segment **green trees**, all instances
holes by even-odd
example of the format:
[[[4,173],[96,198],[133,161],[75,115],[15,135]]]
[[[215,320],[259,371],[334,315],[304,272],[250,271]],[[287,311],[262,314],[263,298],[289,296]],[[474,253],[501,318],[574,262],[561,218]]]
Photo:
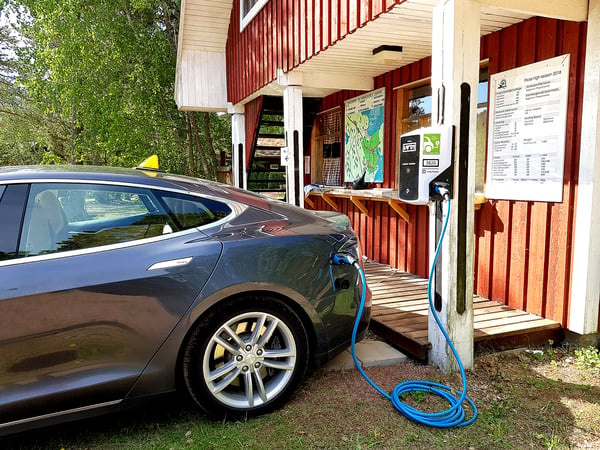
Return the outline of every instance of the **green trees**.
[[[43,161],[45,149],[49,146],[54,146],[59,150],[65,145],[61,138],[66,133],[61,119],[55,115],[49,114],[44,114],[42,107],[29,98],[27,92],[17,78],[22,61],[17,58],[15,51],[20,44],[18,30],[13,29],[8,16],[2,15],[0,19],[0,165],[12,164],[33,163]]]
[[[20,90],[23,111],[27,111],[25,123],[34,124],[34,115],[42,126],[37,128],[41,136],[35,136],[34,127],[29,127],[30,137],[24,140],[10,140],[0,132],[0,145],[24,146],[34,150],[32,159],[43,157],[61,162],[132,166],[151,154],[158,153],[162,169],[215,179],[218,166],[218,150],[230,150],[230,133],[229,116],[178,111],[173,99],[180,1],[171,0],[8,0],[4,8],[11,16],[26,44],[16,48],[17,75],[11,84]],[[9,112],[0,111],[2,129],[7,130]]]

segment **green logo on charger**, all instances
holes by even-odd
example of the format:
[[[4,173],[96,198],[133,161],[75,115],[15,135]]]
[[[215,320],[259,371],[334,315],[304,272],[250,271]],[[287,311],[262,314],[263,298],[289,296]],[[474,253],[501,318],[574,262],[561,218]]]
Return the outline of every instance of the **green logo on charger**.
[[[440,155],[441,136],[438,132],[434,134],[424,134],[423,150],[423,154],[428,155]]]

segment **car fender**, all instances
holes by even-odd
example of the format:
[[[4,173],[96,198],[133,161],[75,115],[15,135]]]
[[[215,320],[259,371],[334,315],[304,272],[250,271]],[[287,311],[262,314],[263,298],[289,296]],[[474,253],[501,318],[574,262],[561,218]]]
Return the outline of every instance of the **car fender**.
[[[319,315],[310,302],[297,292],[285,286],[262,282],[258,283],[246,282],[224,288],[207,295],[207,292],[203,291],[155,354],[142,373],[126,397],[131,398],[155,393],[172,391],[176,389],[180,354],[189,333],[195,324],[211,308],[216,307],[225,300],[250,294],[262,293],[278,297],[287,303],[302,316],[302,310],[308,313],[310,317],[302,317],[304,323],[309,322],[315,337],[315,353],[320,355],[327,339],[326,330]],[[173,369],[165,371],[165,367]],[[294,304],[301,306],[296,308]]]

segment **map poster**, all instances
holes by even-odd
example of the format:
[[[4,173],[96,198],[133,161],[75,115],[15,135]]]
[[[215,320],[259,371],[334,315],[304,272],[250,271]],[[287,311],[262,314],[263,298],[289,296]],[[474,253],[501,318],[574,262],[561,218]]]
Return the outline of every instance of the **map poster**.
[[[490,109],[488,139],[488,154],[486,170],[486,196],[493,199],[562,202],[569,73],[569,54],[550,59],[490,76]]]
[[[345,147],[344,170],[344,182],[353,182],[359,179],[364,175],[364,182],[383,183],[383,160],[385,87],[372,92],[356,97],[345,102]]]

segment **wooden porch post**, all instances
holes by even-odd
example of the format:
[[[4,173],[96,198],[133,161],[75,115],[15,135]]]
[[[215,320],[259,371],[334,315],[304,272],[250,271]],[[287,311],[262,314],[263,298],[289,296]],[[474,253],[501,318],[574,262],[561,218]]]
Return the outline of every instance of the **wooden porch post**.
[[[432,38],[432,124],[455,126],[455,161],[459,155],[459,142],[462,134],[463,145],[468,143],[468,156],[463,153],[463,162],[468,166],[461,171],[455,163],[454,174],[454,197],[451,203],[450,219],[439,262],[441,309],[437,314],[446,329],[466,369],[472,369],[474,356],[473,329],[473,274],[475,163],[477,90],[479,75],[480,39],[480,7],[478,2],[473,0],[441,0],[438,6],[434,8]],[[430,312],[428,324],[428,334],[432,347],[429,358],[432,363],[448,373],[459,369],[452,353]],[[461,115],[461,86],[466,82],[471,88],[470,108]],[[430,239],[435,240],[436,220],[430,216]],[[457,193],[460,185],[466,192],[466,201],[459,202]],[[444,215],[448,205],[444,202],[443,207]],[[433,254],[436,245],[429,245]],[[435,212],[435,205],[430,209]]]
[[[577,201],[575,216],[575,228],[571,290],[571,297],[568,328],[572,331],[581,334],[597,333],[598,327],[600,288],[600,205],[600,0],[590,0],[589,5],[583,99]]]
[[[247,190],[246,150],[245,139],[245,122],[244,107],[239,105],[228,107],[229,112],[232,116],[231,130],[232,136],[232,175],[233,185]]]
[[[295,85],[289,85],[284,89],[283,96],[285,140],[286,150],[284,155],[286,166],[286,198],[288,203],[303,207],[304,205],[303,159],[303,118],[302,87]]]

